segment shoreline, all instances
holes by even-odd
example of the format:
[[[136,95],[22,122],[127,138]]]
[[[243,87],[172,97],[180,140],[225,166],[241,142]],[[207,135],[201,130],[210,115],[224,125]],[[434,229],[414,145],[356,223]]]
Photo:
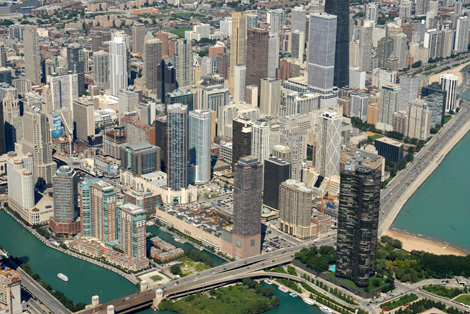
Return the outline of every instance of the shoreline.
[[[401,196],[394,205],[390,212],[388,217],[383,222],[383,227],[379,229],[379,236],[387,234],[396,231],[398,236],[406,240],[402,241],[405,249],[405,242],[414,241],[421,243],[419,247],[421,248],[426,245],[435,248],[435,254],[445,254],[451,250],[444,251],[443,244],[437,241],[410,236],[396,229],[392,228],[393,223],[403,207],[406,203],[421,186],[432,174],[438,167],[450,152],[463,138],[470,130],[470,119],[464,125],[454,136],[441,151],[437,159],[432,161],[409,187],[407,191],[401,195]],[[462,249],[452,247],[461,255],[466,255]],[[461,106],[461,110],[470,110],[468,107]],[[406,167],[405,169],[401,171],[407,171]],[[421,151],[425,151],[426,147]],[[448,244],[447,247],[451,247]]]
[[[464,81],[466,81],[466,77],[462,71],[466,66],[470,65],[470,61],[464,62],[465,62],[461,64],[456,67],[452,68],[449,69],[440,73],[435,74],[429,77],[429,83],[438,82],[440,81],[440,77],[441,75],[446,73],[450,73],[458,77],[458,87],[460,87],[464,86]]]
[[[422,251],[433,254],[438,255],[449,255],[466,256],[470,253],[466,249],[460,248],[453,246],[449,243],[437,240],[430,237],[426,237],[406,231],[394,228],[390,228],[385,234],[386,235],[401,241],[403,245],[403,249],[410,252],[414,250],[418,251]]]

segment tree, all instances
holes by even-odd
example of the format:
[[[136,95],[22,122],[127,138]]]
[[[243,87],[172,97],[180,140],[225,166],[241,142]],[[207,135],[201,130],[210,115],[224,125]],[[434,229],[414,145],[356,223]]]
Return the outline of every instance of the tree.
[[[418,61],[412,64],[412,68],[418,68],[422,66],[422,61]]]

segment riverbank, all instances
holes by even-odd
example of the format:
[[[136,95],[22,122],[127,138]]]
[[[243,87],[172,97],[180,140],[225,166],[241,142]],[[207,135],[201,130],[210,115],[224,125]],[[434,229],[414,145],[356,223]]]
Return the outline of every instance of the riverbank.
[[[462,250],[453,247],[446,243],[442,243],[434,240],[425,239],[416,235],[407,234],[399,231],[392,229],[387,230],[386,235],[401,241],[403,245],[403,249],[410,252],[414,250],[420,251],[424,251],[430,253],[438,255],[450,255],[465,256],[468,254]]]
[[[42,236],[34,229],[30,226],[28,226],[22,221],[15,216],[10,210],[5,208],[4,211],[24,228],[28,231],[40,241],[45,245],[50,248],[56,250],[73,257],[83,260],[101,267],[111,271],[123,277],[131,282],[131,283],[136,284],[139,282],[135,276],[124,272],[111,266],[72,251],[64,249],[60,247],[53,245]]]
[[[468,120],[455,134],[440,151],[437,157],[430,161],[429,165],[423,170],[409,186],[406,190],[394,204],[388,216],[384,220],[379,230],[379,236],[384,235],[390,228],[392,224],[405,204],[411,197],[429,177],[438,167],[442,162],[446,156],[460,141],[470,130],[470,120]],[[460,116],[468,110],[468,107],[461,106],[461,111],[456,115],[460,115],[454,118],[444,126],[441,132],[446,128],[450,128]],[[425,154],[427,150],[426,145],[420,152],[420,154]],[[436,136],[431,139],[429,143],[437,141]],[[407,171],[407,168],[401,171]]]

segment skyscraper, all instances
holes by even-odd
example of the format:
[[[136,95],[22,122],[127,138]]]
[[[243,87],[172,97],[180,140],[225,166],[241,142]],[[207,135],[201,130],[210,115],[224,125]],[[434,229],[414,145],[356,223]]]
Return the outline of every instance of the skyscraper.
[[[263,198],[263,205],[278,210],[279,208],[279,188],[281,183],[289,179],[290,175],[290,164],[286,161],[276,157],[271,157],[266,159],[264,163]]]
[[[97,85],[101,89],[109,89],[110,85],[110,57],[108,52],[102,51],[98,51],[93,54],[94,68],[94,85]]]
[[[58,76],[55,72],[51,75],[53,76],[49,76],[49,81],[51,96],[52,110],[57,111],[63,108],[70,110],[72,109],[74,100],[78,99],[79,94],[78,79],[78,74],[72,74],[62,75]]]
[[[341,138],[341,130],[342,118],[335,113],[325,112],[318,117],[318,132],[316,152],[316,161],[315,166],[318,174],[324,177],[330,178],[333,176],[339,176],[340,162]]]
[[[379,171],[366,168],[360,167],[353,171],[342,171],[341,176],[339,206],[337,246],[336,277],[352,280],[358,287],[368,287],[370,277],[374,276],[376,267],[376,259],[377,239],[380,204],[380,187],[381,175]]]
[[[258,28],[253,28],[248,30],[247,35],[247,47],[246,74],[246,78],[245,85],[255,85],[260,88],[260,80],[264,78],[268,77],[268,58],[267,58],[269,50],[269,32],[266,30]]]
[[[330,90],[334,87],[335,67],[335,48],[341,44],[335,42],[337,23],[337,17],[334,15],[323,13],[315,13],[310,15],[310,19],[308,68],[308,85],[316,89],[325,90]],[[338,67],[338,75],[342,75],[342,70],[340,71],[341,63]],[[347,81],[343,86],[350,84]],[[346,53],[349,51],[349,42],[348,47]],[[347,72],[347,77],[348,79],[349,72]],[[345,62],[348,64],[349,60]]]
[[[80,230],[80,222],[76,220],[79,216],[77,184],[77,177],[75,171],[68,166],[60,166],[53,178],[53,191],[54,215],[50,222],[50,227],[55,233],[74,234],[78,233]]]
[[[282,88],[281,87],[282,81],[278,79],[266,78],[261,79],[261,83],[260,108],[260,113],[266,115],[273,116],[275,117],[279,115],[279,108],[281,104],[281,92]]]
[[[336,40],[334,68],[334,85],[340,88],[349,85],[349,38],[350,34],[349,29],[349,0],[327,0],[325,3],[325,12],[329,14],[336,15],[337,26],[336,29]],[[312,30],[311,25],[309,30]]]
[[[74,101],[73,105],[73,109],[74,129],[77,139],[87,142],[90,136],[94,136],[95,132],[94,107],[94,101],[90,98],[86,98],[82,97]]]
[[[305,33],[298,31],[294,31],[292,32],[291,33],[291,57],[294,58],[298,59],[299,61],[303,62],[304,58],[305,46]]]
[[[385,67],[388,57],[393,53],[393,49],[394,43],[393,39],[389,37],[384,37],[378,41],[377,53],[376,53],[378,61],[378,67],[381,68]]]
[[[235,165],[241,157],[245,157],[251,155],[251,146],[252,134],[251,136],[252,129],[251,124],[252,126],[251,120],[241,118],[237,118],[233,120],[232,135],[233,142],[232,151],[232,169],[235,169]]]
[[[229,84],[230,82],[229,90],[231,95],[234,95],[234,84],[235,66],[240,65],[246,64],[246,46],[247,26],[247,22],[246,17],[243,12],[236,12],[232,14],[232,29],[230,39],[231,48],[230,49],[230,66],[231,70]]]
[[[83,49],[78,43],[72,43],[67,48],[67,61],[68,71],[74,74],[77,74],[78,78],[78,88],[79,92],[84,91],[84,83],[85,61],[85,54]]]
[[[51,134],[46,115],[40,112],[32,111],[25,111],[23,117],[23,136],[22,147],[23,153],[31,153],[34,157],[34,175],[35,181],[40,185],[48,185],[52,184],[54,175],[56,171],[57,167],[56,163],[52,160],[52,149]]]
[[[233,71],[236,73],[234,73],[234,77],[235,83],[234,81],[233,101],[237,102],[238,101],[244,101],[245,97],[245,91],[246,85],[245,87],[246,73],[246,66],[244,65],[236,65]]]
[[[312,223],[312,189],[309,188],[302,182],[291,179],[284,182],[282,182],[279,188],[279,229],[289,234],[299,238],[304,239],[312,237],[311,227]]]
[[[406,110],[408,109],[408,105],[410,101],[415,99],[418,98],[418,86],[419,82],[418,77],[416,77],[405,75],[401,75],[400,78],[400,87],[399,110]]]
[[[191,41],[184,39],[178,39],[176,43],[174,58],[174,65],[176,73],[176,81],[179,87],[190,86],[193,82],[193,63],[192,54]]]
[[[421,99],[417,99],[409,102],[408,119],[408,124],[406,134],[409,138],[416,138],[420,140],[427,140],[430,135],[431,124],[432,112],[431,108],[427,105],[425,101]]]
[[[273,9],[268,11],[267,16],[268,23],[270,24],[270,33],[275,34],[279,33],[283,28],[285,24],[286,20],[286,12],[282,9]]]
[[[394,42],[393,47],[394,45],[394,52],[398,59],[399,67],[400,70],[406,66],[406,57],[408,49],[407,42],[407,37],[405,34],[401,33],[396,33],[398,34],[392,34],[391,37],[392,38]]]
[[[119,218],[117,214],[117,204],[116,206],[117,196],[114,186],[106,182],[99,180],[99,181],[91,183],[92,209],[91,216],[93,236],[104,242],[114,241],[118,239],[118,234],[117,221]]]
[[[9,205],[12,209],[18,212],[24,220],[31,222],[29,211],[35,207],[34,187],[35,186],[33,156],[30,152],[19,156],[14,152],[9,152],[7,156],[8,199]],[[31,224],[38,223],[39,222],[34,222]]]
[[[143,45],[144,73],[145,83],[147,90],[156,91],[158,88],[158,74],[160,70],[162,59],[162,43],[159,39],[155,38],[146,39]]]
[[[259,119],[252,124],[252,128],[251,151],[251,156],[257,158],[260,163],[264,165],[264,160],[268,158],[270,153],[270,126],[267,119]]]
[[[189,155],[191,163],[195,165],[196,168],[195,173],[195,184],[201,184],[206,183],[210,181],[211,173],[211,152],[210,148],[211,144],[211,111],[207,110],[197,110],[189,112]]]
[[[268,68],[267,77],[272,78],[276,78],[277,70],[279,67],[279,51],[280,47],[279,36],[276,34],[269,36],[268,47]]]
[[[306,10],[304,10],[302,6],[297,6],[292,10],[291,11],[291,32],[293,33],[297,31],[301,32],[306,33],[306,27],[307,23],[306,16],[307,15]]]
[[[138,261],[146,258],[146,212],[141,208],[132,204],[125,204],[118,207],[117,221],[118,231],[118,238],[119,248],[126,254],[132,257],[133,259]]]
[[[456,99],[457,95],[458,77],[450,73],[445,73],[440,76],[440,82],[442,89],[446,91],[446,106],[445,108],[446,112],[452,111],[456,112],[455,111],[457,107],[457,103]]]
[[[234,255],[240,258],[244,258],[256,255],[260,253],[261,245],[261,222],[262,190],[263,167],[254,156],[247,156],[240,159],[235,165],[235,173],[234,184],[235,186],[233,200],[233,232],[232,239]]]
[[[161,117],[156,117],[156,118],[152,125],[155,130],[155,143],[157,147],[160,147],[161,151],[161,170],[167,173],[168,161],[168,124],[166,115]]]
[[[457,53],[465,52],[468,51],[469,34],[470,24],[470,19],[466,16],[462,16],[457,19],[457,23],[456,30],[454,45],[454,51]]]
[[[168,178],[168,187],[177,191],[187,187],[188,183],[187,175],[188,147],[188,114],[186,105],[178,104],[168,105],[167,114],[167,121],[168,125],[167,129],[168,135],[168,166],[167,170]]]
[[[135,23],[132,27],[132,51],[135,53],[143,53],[144,39],[147,31],[145,27],[145,24],[141,23]]]
[[[380,129],[391,130],[393,123],[393,114],[399,110],[399,101],[400,87],[396,85],[386,85],[382,87],[381,92],[379,111],[377,127]]]
[[[177,87],[176,74],[175,68],[171,59],[169,58],[165,58],[161,60],[161,65],[157,69],[157,95],[158,99],[161,99],[162,103],[167,103],[166,96],[167,94],[174,91]]]
[[[4,84],[0,84],[0,98],[2,106],[0,121],[4,122],[4,129],[0,128],[0,152],[5,147],[3,154],[15,150],[15,144],[21,140],[23,136],[22,118],[20,115],[20,106],[18,96],[18,91],[16,88]],[[4,147],[1,141],[4,141],[5,145]]]
[[[24,26],[24,48],[25,70],[25,77],[30,80],[34,84],[40,84],[40,56],[38,38],[37,32],[37,28],[33,26]]]
[[[160,170],[161,160],[160,161],[161,155],[160,148],[152,145],[146,142],[135,143],[137,144],[127,145],[123,145],[120,150],[121,154],[121,169],[131,172],[136,176],[139,176]]]
[[[81,235],[86,238],[93,237],[93,220],[92,216],[94,211],[92,203],[93,197],[91,184],[100,181],[97,178],[85,177],[83,181],[79,183],[81,211],[80,209],[80,225]]]
[[[127,89],[128,85],[127,58],[126,44],[124,38],[120,36],[116,36],[113,41],[109,41],[110,65],[111,66],[110,73],[110,94],[118,98],[119,91],[122,89]]]

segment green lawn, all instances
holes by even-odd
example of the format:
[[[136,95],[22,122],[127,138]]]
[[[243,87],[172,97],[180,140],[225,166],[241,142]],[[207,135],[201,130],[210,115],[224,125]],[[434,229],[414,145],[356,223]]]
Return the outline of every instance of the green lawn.
[[[384,136],[380,134],[376,134],[372,136],[369,136],[370,139],[374,141],[379,138],[385,137]]]
[[[208,294],[199,294],[192,296],[186,297],[175,302],[167,309],[165,304],[163,309],[185,314],[203,314],[212,313],[216,314],[220,313],[229,314],[233,314],[252,313],[254,309],[258,310],[253,313],[260,313],[269,310],[277,305],[274,298],[264,297],[256,293],[254,289],[245,289],[243,285],[239,285],[213,290]]]
[[[205,264],[201,262],[195,262],[189,258],[185,257],[187,258],[182,258],[180,261],[182,262],[181,266],[181,270],[183,274],[183,276],[188,276],[211,268]]]
[[[190,28],[180,28],[178,29],[168,30],[168,32],[178,35],[180,38],[184,38],[185,34],[185,31],[188,31],[192,29]]]
[[[158,275],[154,275],[150,277],[151,280],[155,282],[159,281],[163,279],[164,278]]]
[[[379,287],[382,287],[386,285],[386,284],[383,279],[376,276],[373,277],[369,279],[369,288],[368,286],[369,291],[371,291]],[[358,287],[357,286],[353,281],[347,279],[341,278],[336,278],[350,286],[363,290],[367,289]],[[325,273],[332,277],[336,277],[334,272],[329,271]],[[378,283],[378,285],[374,285],[374,283],[376,280],[377,278],[379,280]]]
[[[468,294],[463,294],[465,295],[461,295],[455,299],[455,301],[460,302],[465,304],[470,305],[470,295]]]
[[[445,117],[443,123],[444,124],[445,124],[453,118],[450,116],[449,117]]]

